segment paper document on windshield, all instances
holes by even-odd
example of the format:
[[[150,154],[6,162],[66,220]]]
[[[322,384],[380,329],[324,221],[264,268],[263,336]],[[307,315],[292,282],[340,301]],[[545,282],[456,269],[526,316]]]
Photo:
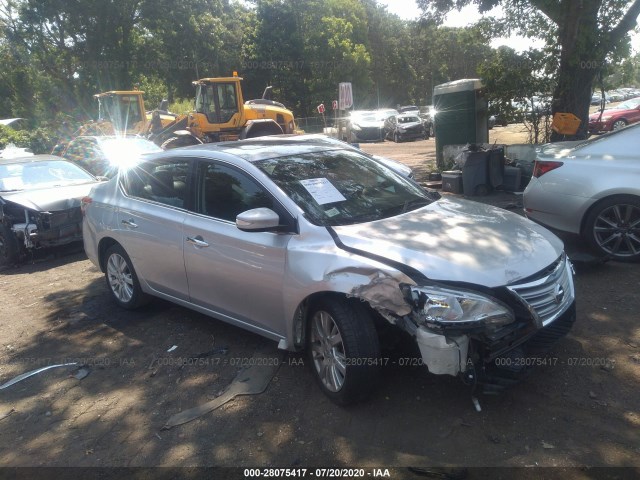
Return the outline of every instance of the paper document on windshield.
[[[346,199],[327,178],[316,178],[314,179],[310,179],[300,180],[301,183],[319,205],[327,204],[342,201],[346,201]]]

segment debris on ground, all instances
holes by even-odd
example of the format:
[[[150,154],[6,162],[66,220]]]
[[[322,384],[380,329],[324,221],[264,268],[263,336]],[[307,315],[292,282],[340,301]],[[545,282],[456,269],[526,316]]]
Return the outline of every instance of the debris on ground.
[[[222,395],[202,405],[181,412],[172,416],[162,428],[163,431],[189,422],[214,410],[225,404],[240,395],[253,395],[263,393],[278,369],[280,364],[280,355],[266,354],[261,352],[254,355],[252,359],[247,359],[250,366],[245,369],[240,371],[230,385]]]
[[[71,373],[70,376],[79,380],[81,380],[88,376],[91,370],[88,366],[81,366]]]
[[[15,409],[13,408],[12,407],[9,411],[1,415],[0,416],[0,421],[3,420],[8,417],[13,413],[15,412]]]
[[[77,362],[73,362],[69,363],[66,363],[46,366],[17,376],[5,383],[0,386],[0,390],[7,388],[25,379],[45,371],[55,368],[69,366],[77,365]]]

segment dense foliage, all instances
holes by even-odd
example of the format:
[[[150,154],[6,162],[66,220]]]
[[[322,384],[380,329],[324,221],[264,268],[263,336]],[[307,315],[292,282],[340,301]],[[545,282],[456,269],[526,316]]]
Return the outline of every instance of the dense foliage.
[[[437,19],[448,12],[470,4],[476,4],[481,12],[489,11],[495,7],[501,7],[504,14],[502,23],[506,31],[546,40],[545,67],[554,78],[552,112],[571,112],[583,120],[576,138],[586,138],[589,103],[594,85],[607,74],[612,72],[611,65],[619,63],[621,59],[629,55],[628,32],[637,28],[637,20],[640,13],[640,0],[581,0],[577,1],[533,0],[416,0],[427,17]]]
[[[492,36],[513,31],[552,38],[559,35],[556,19],[544,15],[534,4],[556,2],[513,0],[476,2],[485,7],[500,3],[508,5],[506,24],[488,20],[466,28],[446,28],[439,26],[437,15],[473,0],[422,2],[431,17],[412,22],[403,21],[372,0],[191,0],[187,2],[160,0],[5,0],[0,6],[0,118],[25,117],[35,125],[83,122],[95,116],[93,93],[136,86],[144,91],[148,109],[155,108],[163,97],[179,104],[181,111],[189,107],[194,92],[190,82],[198,78],[229,75],[236,70],[244,79],[245,98],[260,97],[266,85],[274,86],[274,97],[287,105],[299,117],[312,116],[318,103],[330,105],[337,95],[337,82],[352,81],[356,108],[387,107],[408,104],[428,105],[434,85],[456,79],[483,76],[496,88],[506,88],[502,95],[505,99],[514,81],[501,82],[494,79],[504,74],[504,55],[488,46]],[[536,59],[535,74],[545,88],[558,88],[559,66],[563,60],[557,43],[542,52],[531,52],[527,58]],[[601,41],[592,53],[594,70],[612,74],[612,66],[625,57],[624,45],[619,42],[609,49]],[[609,6],[599,18],[598,29],[608,21],[613,26],[625,13],[624,0],[588,0]],[[617,82],[628,81],[638,74],[636,62],[627,62]],[[517,78],[525,78],[533,72],[522,70]],[[586,88],[592,89],[593,77]]]

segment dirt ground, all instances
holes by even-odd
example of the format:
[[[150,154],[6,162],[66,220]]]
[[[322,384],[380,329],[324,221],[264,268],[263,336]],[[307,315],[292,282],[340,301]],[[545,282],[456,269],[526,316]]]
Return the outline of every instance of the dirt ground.
[[[397,357],[383,369],[382,382],[369,402],[347,408],[337,407],[322,395],[303,356],[277,352],[275,344],[247,332],[159,300],[135,313],[121,310],[111,301],[102,275],[78,247],[42,253],[33,261],[0,274],[0,384],[33,369],[72,361],[87,367],[69,366],[50,369],[3,389],[0,385],[0,466],[118,467],[275,467],[300,469],[321,467],[364,468],[364,476],[377,477],[374,467],[389,469],[389,479],[424,478],[407,467],[573,467],[564,469],[469,470],[466,478],[638,478],[640,474],[640,273],[639,266],[612,262],[590,266],[578,265],[576,281],[578,316],[574,329],[551,351],[549,364],[540,366],[530,378],[500,396],[478,396],[482,411],[474,410],[471,391],[458,380],[429,374],[421,367],[408,366]],[[280,366],[263,394],[241,396],[187,424],[167,430],[161,429],[172,415],[210,401],[220,396],[256,352],[262,352]],[[434,139],[396,145],[391,142],[362,146],[365,150],[395,158],[427,173],[432,167]],[[305,478],[325,475],[310,469]],[[508,134],[508,130],[498,126],[493,134]],[[589,467],[628,467],[616,471]],[[249,478],[242,469],[233,478]],[[208,478],[232,478],[228,472]]]

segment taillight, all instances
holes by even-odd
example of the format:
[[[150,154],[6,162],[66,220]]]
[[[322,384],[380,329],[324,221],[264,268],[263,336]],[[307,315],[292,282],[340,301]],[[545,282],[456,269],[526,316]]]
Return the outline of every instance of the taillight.
[[[81,211],[83,216],[84,216],[86,209],[88,206],[88,205],[92,203],[92,198],[88,196],[86,196],[81,199]]]
[[[564,162],[554,161],[542,161],[536,160],[534,166],[533,173],[533,177],[538,178],[547,173],[553,170],[562,166]]]

